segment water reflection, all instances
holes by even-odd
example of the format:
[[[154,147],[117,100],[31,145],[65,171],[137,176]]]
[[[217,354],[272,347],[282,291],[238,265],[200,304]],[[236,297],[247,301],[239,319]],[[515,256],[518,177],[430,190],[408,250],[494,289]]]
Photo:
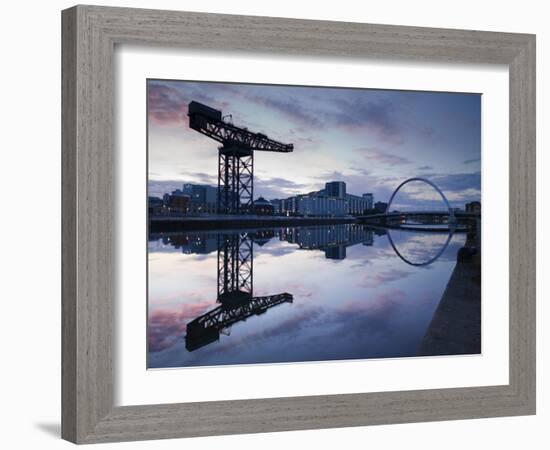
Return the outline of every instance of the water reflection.
[[[218,234],[217,257],[217,284],[218,288],[217,301],[222,305],[190,321],[186,327],[186,350],[193,351],[220,339],[220,333],[227,332],[231,326],[252,316],[262,314],[277,305],[292,301],[294,297],[286,292],[274,295],[253,297],[253,242],[263,245],[273,236],[273,232],[268,232]]]
[[[228,364],[306,361],[405,356],[414,356],[453,269],[458,249],[464,244],[465,236],[413,231],[388,231],[354,224],[236,231],[151,234],[149,242],[149,367],[173,367]],[[408,265],[404,260],[430,263]]]
[[[431,255],[425,256],[426,250],[430,246],[426,246],[418,247],[424,249],[424,253],[419,260],[414,261],[410,259],[401,252],[397,247],[392,237],[391,230],[388,228],[387,233],[388,240],[392,248],[398,257],[404,262],[409,265],[414,266],[427,266],[433,263],[442,256],[451,241],[455,231],[451,229],[450,232],[444,232],[448,235],[444,243],[435,253]],[[410,230],[400,230],[406,232]]]

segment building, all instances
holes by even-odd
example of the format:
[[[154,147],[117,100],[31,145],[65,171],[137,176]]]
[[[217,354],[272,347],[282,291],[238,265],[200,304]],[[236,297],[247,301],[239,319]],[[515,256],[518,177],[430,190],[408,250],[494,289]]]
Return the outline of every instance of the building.
[[[388,205],[386,202],[383,202],[379,201],[374,204],[374,208],[377,213],[385,213]]]
[[[342,181],[333,181],[325,183],[325,189],[283,199],[272,200],[271,202],[274,206],[274,213],[290,216],[294,215],[313,216],[338,217],[349,215],[363,215],[367,211],[373,209],[373,193],[367,193],[361,196],[346,193],[346,183]]]
[[[370,210],[373,209],[374,205],[374,197],[372,193],[364,193],[363,196],[366,202],[366,210]]]
[[[276,215],[281,215],[282,213],[282,204],[283,200],[279,199],[274,199],[269,202],[273,205],[273,214]]]
[[[189,210],[189,214],[217,214],[217,204],[218,188],[207,185],[201,185],[188,183],[183,185],[182,193],[190,197]]]
[[[330,246],[325,249],[325,258],[328,259],[338,260],[342,260],[346,258],[346,246],[344,245],[340,245],[336,246]]]
[[[169,195],[167,204],[166,205],[168,208],[169,214],[178,216],[181,215],[187,215],[188,211],[190,200],[189,196],[185,195]]]
[[[159,197],[149,196],[148,199],[148,215],[151,216],[158,216],[163,214],[164,204],[163,200]]]
[[[207,185],[189,184],[183,184],[183,192],[191,197],[191,201],[198,204],[217,203],[217,196],[218,188]]]
[[[348,204],[348,214],[355,215],[361,215],[365,213],[365,211],[372,208],[372,196],[370,199],[364,195],[363,196],[359,196],[351,194],[346,194],[345,198]]]
[[[207,254],[218,250],[218,233],[202,233],[198,234],[192,233],[165,235],[162,239],[163,243],[166,245],[170,244],[177,249],[181,250],[185,254]]]
[[[465,211],[468,213],[481,214],[481,203],[478,201],[473,201],[465,204]]]
[[[300,196],[294,196],[289,198],[280,200],[280,208],[281,214],[288,216],[298,215],[298,206],[297,208],[298,201],[298,197]]]
[[[343,198],[346,196],[346,186],[345,182],[341,181],[334,181],[330,182],[326,182],[324,192],[326,196],[330,197]]]
[[[254,201],[252,206],[253,212],[253,214],[260,215],[273,215],[274,213],[274,205],[263,197],[259,197],[258,199]]]
[[[364,214],[366,210],[372,209],[373,205],[373,197],[372,193],[364,194],[360,196],[352,194],[346,192],[346,183],[342,181],[334,181],[330,182],[326,182],[324,190],[318,191],[316,194],[345,199],[347,203],[347,213],[351,215],[360,215]]]
[[[347,213],[348,206],[346,200],[343,198],[333,197],[315,194],[301,195],[296,197],[296,212],[301,215],[306,216],[338,217],[345,216]]]

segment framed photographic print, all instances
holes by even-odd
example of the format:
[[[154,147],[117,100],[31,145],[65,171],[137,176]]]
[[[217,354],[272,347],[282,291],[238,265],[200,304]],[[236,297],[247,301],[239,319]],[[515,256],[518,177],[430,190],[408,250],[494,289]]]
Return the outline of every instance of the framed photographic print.
[[[63,12],[63,438],[79,443],[199,436],[530,414],[535,413],[535,39],[532,35],[85,6],[77,6]]]

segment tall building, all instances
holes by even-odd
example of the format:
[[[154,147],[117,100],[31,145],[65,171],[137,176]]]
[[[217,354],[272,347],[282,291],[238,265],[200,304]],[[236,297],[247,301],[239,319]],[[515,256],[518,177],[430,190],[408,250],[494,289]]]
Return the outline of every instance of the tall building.
[[[373,209],[374,205],[374,197],[372,193],[364,193],[363,196],[366,202],[366,208],[364,209]]]
[[[191,196],[191,201],[194,202],[203,204],[208,203],[217,203],[217,195],[218,189],[212,186],[204,185],[187,184],[183,186],[184,188],[184,192],[189,192]]]
[[[187,183],[183,185],[181,192],[185,195],[189,196],[190,200],[189,207],[189,213],[196,214],[215,214],[217,211],[217,198],[218,188],[207,185],[203,185]]]
[[[361,215],[368,209],[372,209],[373,205],[373,195],[369,193],[359,196],[352,194],[346,192],[346,183],[342,181],[334,181],[325,183],[325,188],[316,194],[329,196],[331,197],[344,199],[347,203],[347,213],[353,215]]]
[[[345,182],[341,181],[334,181],[325,183],[325,194],[329,197],[345,198],[346,193],[346,186]]]

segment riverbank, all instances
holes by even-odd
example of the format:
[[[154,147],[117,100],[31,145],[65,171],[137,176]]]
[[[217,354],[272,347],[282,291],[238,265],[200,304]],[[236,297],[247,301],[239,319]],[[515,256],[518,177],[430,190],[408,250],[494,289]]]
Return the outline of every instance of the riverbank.
[[[475,236],[469,236],[465,247],[460,250],[457,257],[457,263],[425,335],[418,349],[418,356],[424,356],[467,354],[481,354],[481,257],[479,253],[472,254],[476,240]]]
[[[228,216],[192,217],[151,217],[149,221],[149,230],[155,232],[169,231],[200,230],[255,228],[265,228],[312,225],[323,225],[355,223],[356,219],[352,217],[332,218],[310,217],[259,216],[226,215]]]

